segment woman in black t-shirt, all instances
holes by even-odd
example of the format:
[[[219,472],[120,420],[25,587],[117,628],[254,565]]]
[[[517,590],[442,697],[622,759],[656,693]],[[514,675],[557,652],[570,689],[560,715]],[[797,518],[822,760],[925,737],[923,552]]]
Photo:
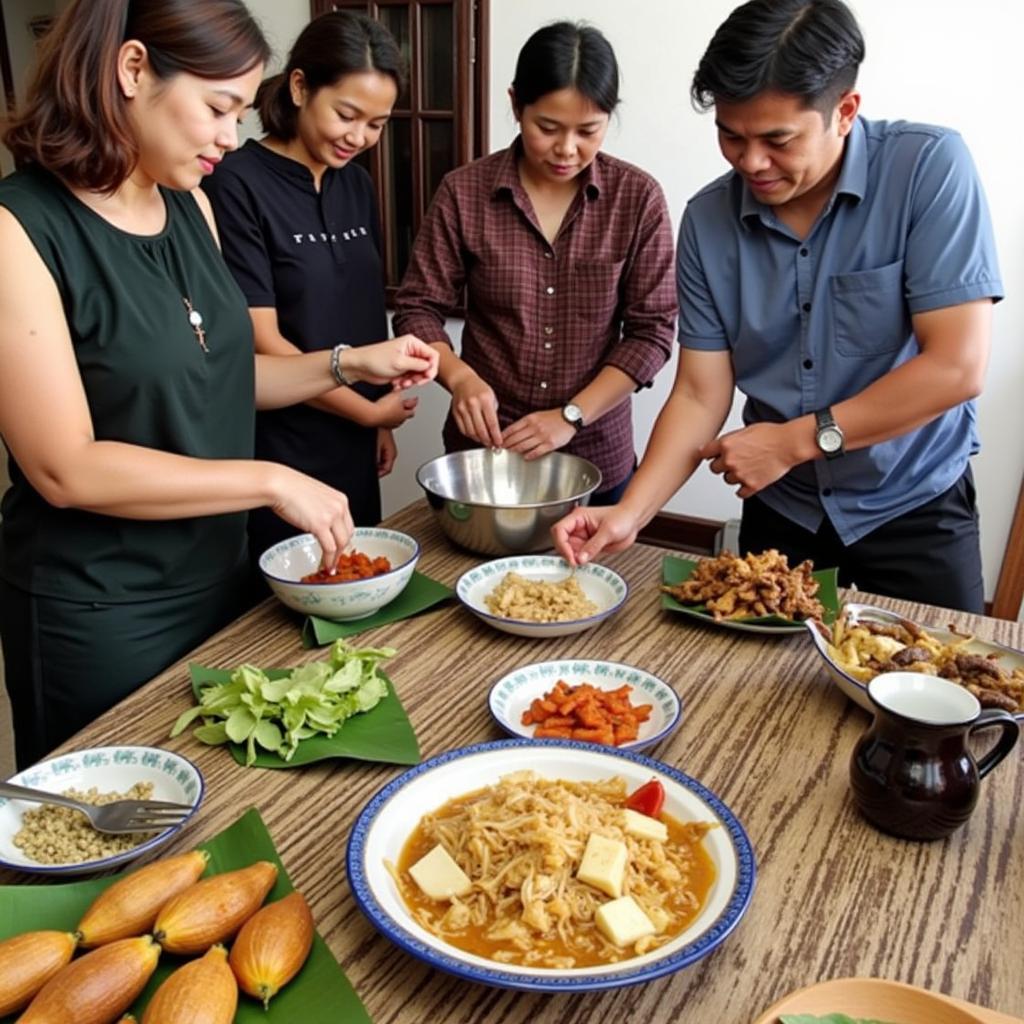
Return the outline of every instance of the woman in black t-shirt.
[[[255,332],[256,351],[271,354],[310,352],[342,343],[357,346],[383,339],[388,331],[376,201],[369,175],[352,160],[377,143],[402,86],[402,58],[396,42],[382,26],[368,18],[338,11],[313,20],[298,37],[283,73],[263,83],[256,104],[267,135],[228,157],[204,186],[211,199],[226,260],[247,299]],[[375,525],[381,518],[379,478],[391,471],[396,453],[391,431],[413,415],[418,399],[379,388],[363,386],[334,392],[303,404],[258,414],[256,434],[256,456],[282,462],[347,493],[355,525]],[[295,532],[268,508],[250,513],[250,553],[255,561],[266,548]]]

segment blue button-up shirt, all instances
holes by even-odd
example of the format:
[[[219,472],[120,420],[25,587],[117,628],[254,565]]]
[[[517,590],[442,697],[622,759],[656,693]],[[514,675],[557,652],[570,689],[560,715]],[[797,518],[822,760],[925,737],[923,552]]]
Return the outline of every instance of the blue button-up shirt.
[[[904,122],[875,122],[859,118],[847,139],[841,170],[833,195],[807,237],[801,240],[730,171],[690,199],[680,230],[677,263],[680,344],[693,349],[730,352],[737,386],[746,396],[744,422],[784,422],[848,399],[919,352],[910,316],[987,297],[999,300],[1002,291],[989,212],[973,162],[959,134],[948,129]],[[831,460],[804,463],[758,494],[771,508],[814,532],[827,514],[844,543],[850,544],[892,519],[924,504],[953,485],[978,447],[975,403],[965,401],[917,430]]]

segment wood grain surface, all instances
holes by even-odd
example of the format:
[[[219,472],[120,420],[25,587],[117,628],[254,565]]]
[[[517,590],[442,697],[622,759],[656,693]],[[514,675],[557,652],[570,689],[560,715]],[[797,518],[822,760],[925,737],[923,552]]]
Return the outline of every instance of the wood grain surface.
[[[268,667],[296,665],[320,655],[301,649],[299,619],[270,599],[197,649],[74,738],[67,749],[117,742],[157,745],[179,751],[199,763],[207,781],[206,800],[193,825],[167,852],[182,850],[224,828],[251,804],[259,808],[296,887],[308,897],[319,929],[378,1024],[433,1022],[508,1024],[566,1024],[670,1021],[703,1024],[747,1024],[784,994],[820,980],[869,975],[909,983],[1024,1017],[1024,993],[1018,953],[1024,927],[1024,842],[1017,810],[1024,795],[1023,744],[985,779],[978,807],[967,826],[948,840],[921,845],[887,837],[861,821],[850,800],[847,771],[852,748],[871,719],[836,689],[808,637],[760,636],[717,629],[659,609],[660,548],[637,544],[625,553],[601,559],[627,580],[631,593],[623,611],[593,631],[561,639],[531,640],[496,632],[452,602],[435,611],[359,635],[369,643],[394,645],[400,652],[386,666],[416,729],[425,759],[451,748],[502,737],[486,709],[486,695],[493,680],[516,666],[557,657],[601,658],[634,664],[671,682],[684,703],[681,728],[648,753],[700,780],[728,805],[747,829],[755,849],[759,877],[750,910],[733,935],[705,960],[666,979],[613,992],[562,996],[526,995],[466,983],[430,969],[390,944],[362,917],[349,892],[343,863],[349,827],[368,799],[401,769],[346,760],[290,771],[243,769],[223,749],[204,747],[187,734],[169,741],[170,724],[191,702],[186,662],[230,668],[246,662]],[[424,502],[416,502],[384,524],[414,535],[424,548],[418,569],[448,584],[483,559],[448,546]],[[1024,647],[1024,626],[869,596],[867,600],[937,626],[951,622],[1012,646]],[[35,878],[7,873],[0,881],[25,883]]]

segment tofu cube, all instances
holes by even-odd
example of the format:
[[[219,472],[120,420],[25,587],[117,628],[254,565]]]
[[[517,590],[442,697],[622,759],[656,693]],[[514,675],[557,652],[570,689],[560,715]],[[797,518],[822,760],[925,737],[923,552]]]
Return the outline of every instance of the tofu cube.
[[[590,833],[581,863],[577,871],[577,878],[614,898],[621,897],[628,855],[626,845],[618,840],[608,838],[595,833]]]
[[[447,900],[454,896],[465,896],[472,887],[472,882],[442,845],[438,844],[409,869],[410,875],[428,897],[435,900]]]
[[[601,905],[595,915],[595,922],[598,928],[611,942],[620,947],[628,947],[644,936],[655,934],[655,926],[642,909],[631,896],[625,896]]]
[[[639,839],[648,839],[666,843],[668,837],[668,830],[665,824],[651,816],[639,813],[631,809],[626,808],[623,812],[624,816],[623,828],[626,833]]]

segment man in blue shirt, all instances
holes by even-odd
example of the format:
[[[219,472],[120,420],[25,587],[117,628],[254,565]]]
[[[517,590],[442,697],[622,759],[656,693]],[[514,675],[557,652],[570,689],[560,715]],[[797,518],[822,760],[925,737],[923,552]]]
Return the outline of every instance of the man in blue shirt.
[[[984,603],[976,507],[968,460],[978,449],[974,400],[981,390],[990,344],[992,303],[1003,296],[988,210],[969,152],[955,131],[925,125],[860,118],[855,81],[865,47],[855,19],[842,0],[752,0],[735,10],[716,33],[695,74],[691,95],[700,109],[714,108],[720,148],[733,170],[692,197],[681,225],[677,258],[681,355],[674,389],[659,416],[645,458],[620,503],[609,509],[578,509],[553,529],[560,552],[579,561],[624,548],[704,459],[745,499],[740,543],[744,551],[777,547],[795,560],[810,558],[820,567],[838,565],[842,585],[981,613]],[[743,429],[720,435],[736,386],[746,397]]]

